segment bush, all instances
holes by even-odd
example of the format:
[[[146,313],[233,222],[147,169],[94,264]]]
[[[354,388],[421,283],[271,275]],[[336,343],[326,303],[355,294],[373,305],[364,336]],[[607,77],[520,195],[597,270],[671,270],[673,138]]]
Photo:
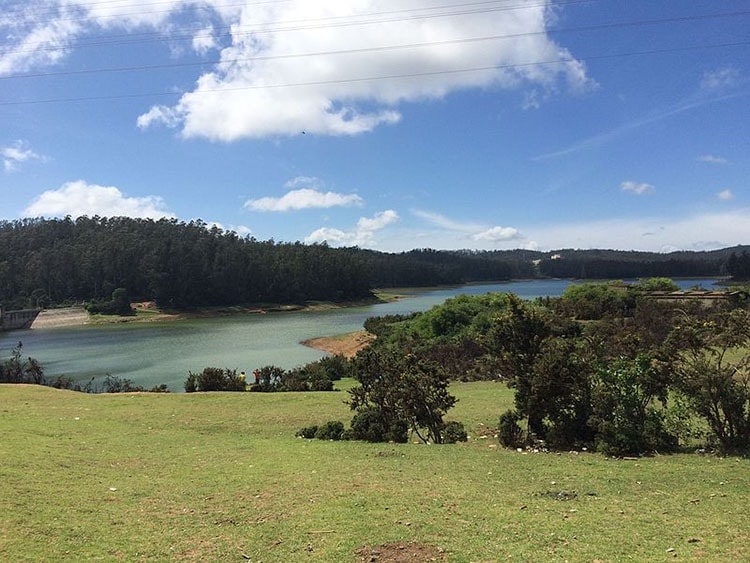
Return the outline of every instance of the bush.
[[[455,421],[447,422],[442,432],[442,443],[447,444],[451,444],[459,442],[465,442],[468,440],[468,436],[464,426],[461,422]]]
[[[592,414],[589,422],[595,431],[597,450],[609,455],[619,455],[638,454],[655,451],[672,451],[676,448],[677,440],[666,432],[663,416],[651,405],[655,399],[665,399],[666,388],[659,371],[648,355],[643,354],[633,360],[621,358],[596,371],[592,391]]]
[[[342,422],[338,421],[330,421],[318,428],[314,435],[315,438],[321,440],[332,440],[336,441],[340,440],[344,431],[344,426]]]
[[[425,443],[441,443],[441,431],[444,425],[443,416],[458,400],[448,392],[449,374],[437,363],[421,359],[413,354],[402,355],[390,350],[375,350],[368,348],[358,354],[354,374],[360,385],[349,390],[351,409],[360,412],[366,412],[368,423],[373,416],[379,417],[384,437],[387,441],[405,441],[408,427]],[[366,435],[375,436],[373,432],[365,430]],[[406,429],[401,432],[402,423]]]
[[[386,427],[385,418],[376,406],[370,406],[359,409],[351,420],[351,433],[352,439],[370,442],[388,442],[405,443],[408,439],[408,424],[404,421],[400,421],[394,422],[390,427]]]
[[[499,419],[499,427],[498,438],[501,445],[514,448],[521,447],[524,443],[523,434],[523,430],[518,423],[523,418],[516,410],[508,410],[501,415]]]
[[[144,388],[133,384],[132,380],[108,374],[105,379],[103,390],[104,393],[119,393],[140,392],[144,391]]]
[[[11,357],[0,365],[0,383],[16,383],[37,384],[44,385],[46,381],[43,368],[38,361],[30,357],[26,360],[22,360],[21,350],[23,344],[19,341],[12,351]]]
[[[253,371],[256,383],[251,386],[251,391],[270,392],[282,390],[284,377],[286,373],[284,369],[277,366],[267,365]]]
[[[189,393],[197,391],[203,392],[210,391],[245,391],[246,385],[244,378],[234,370],[225,369],[210,367],[206,367],[199,375],[190,371],[184,385],[185,391]]]
[[[273,385],[273,390],[280,391],[294,392],[309,391],[310,389],[307,380],[307,376],[302,368],[298,368],[290,371],[283,372],[278,379],[278,383]]]
[[[318,430],[318,426],[314,425],[308,427],[304,427],[297,431],[295,435],[299,437],[307,439],[311,439],[315,438],[315,436]]]
[[[113,291],[111,300],[107,301],[94,301],[86,305],[86,311],[92,314],[119,315],[125,316],[135,314],[135,311],[131,308],[128,294],[126,289],[122,288],[118,288]]]
[[[333,391],[334,387],[333,382],[325,373],[320,370],[316,370],[308,374],[309,391]]]
[[[342,355],[339,354],[323,358],[316,363],[323,369],[323,371],[329,381],[337,381],[350,376],[351,370],[351,365],[348,359]]]

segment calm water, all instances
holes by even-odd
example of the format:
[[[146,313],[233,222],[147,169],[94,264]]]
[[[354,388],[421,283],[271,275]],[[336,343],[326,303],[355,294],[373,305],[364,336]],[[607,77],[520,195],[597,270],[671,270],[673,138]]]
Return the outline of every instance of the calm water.
[[[425,310],[459,294],[479,295],[489,292],[513,292],[524,298],[560,295],[571,282],[564,280],[533,280],[429,290],[409,290],[410,297],[396,302],[324,312],[277,313],[140,324],[120,324],[17,331],[0,335],[0,357],[7,357],[10,350],[20,339],[23,343],[23,355],[33,357],[41,362],[50,378],[62,375],[85,381],[93,377],[102,378],[107,374],[128,378],[138,385],[150,386],[165,383],[174,391],[181,391],[189,370],[196,372],[208,366],[239,369],[249,372],[258,367],[273,364],[288,369],[320,358],[322,353],[304,346],[299,342],[313,337],[334,335],[359,330],[368,317],[389,314],[403,314]],[[709,288],[714,280],[678,280],[678,285],[685,288],[700,285]]]

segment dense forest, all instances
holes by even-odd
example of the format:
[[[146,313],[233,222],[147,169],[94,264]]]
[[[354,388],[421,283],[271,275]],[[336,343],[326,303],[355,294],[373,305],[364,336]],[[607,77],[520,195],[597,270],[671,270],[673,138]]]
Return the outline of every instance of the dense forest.
[[[300,303],[311,300],[340,301],[368,299],[373,288],[426,286],[537,277],[624,278],[651,276],[714,276],[730,274],[746,278],[750,269],[747,247],[710,252],[660,254],[610,251],[561,251],[547,253],[525,250],[501,251],[443,251],[419,249],[401,253],[387,253],[357,248],[332,248],[324,244],[281,243],[257,240],[207,225],[201,221],[181,222],[174,219],[149,219],[85,217],[65,219],[28,219],[0,222],[0,306],[7,309],[48,306],[110,299],[116,289],[124,290],[130,300],[152,300],[164,307],[224,306],[257,303]]]

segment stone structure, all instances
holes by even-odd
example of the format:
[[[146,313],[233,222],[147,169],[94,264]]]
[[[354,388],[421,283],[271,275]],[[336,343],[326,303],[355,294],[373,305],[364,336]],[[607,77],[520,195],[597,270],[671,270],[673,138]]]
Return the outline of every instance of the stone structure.
[[[30,328],[32,324],[40,312],[40,309],[30,309],[10,311],[5,311],[0,308],[0,331],[5,331],[19,329],[25,329]]]

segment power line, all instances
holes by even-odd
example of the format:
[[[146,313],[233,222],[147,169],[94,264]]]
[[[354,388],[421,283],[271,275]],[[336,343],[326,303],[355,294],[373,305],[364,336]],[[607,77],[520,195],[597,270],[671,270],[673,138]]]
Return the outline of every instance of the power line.
[[[221,88],[202,90],[191,93],[200,95],[206,93],[244,91],[251,90],[287,88],[363,82],[397,79],[404,79],[477,72],[484,72],[494,70],[507,70],[532,66],[560,64],[575,62],[580,59],[570,58],[551,61],[539,61],[470,68],[389,75],[318,81],[247,86],[230,88]],[[148,93],[121,94],[102,96],[92,96],[69,98],[54,98],[42,100],[27,100],[0,102],[0,106],[13,106],[79,102],[102,101],[162,96],[174,96],[175,92],[152,92]],[[718,48],[744,46],[750,45],[750,41],[708,45],[646,50],[621,53],[580,57],[584,60],[598,60],[671,53]]]
[[[691,21],[725,17],[733,17],[750,15],[750,11],[744,11],[658,19],[623,22],[614,22],[602,24],[564,28],[555,28],[538,31],[480,37],[407,44],[354,49],[273,55],[263,55],[241,58],[207,61],[175,63],[168,63],[153,65],[137,65],[125,67],[118,67],[33,73],[0,76],[0,80],[13,79],[96,74],[112,72],[125,72],[159,70],[167,68],[179,68],[232,63],[240,63],[282,59],[378,52],[455,44],[459,44],[525,37],[550,33],[566,33],[584,31],[595,31],[599,30]]]
[[[230,38],[237,35],[261,34],[366,25],[465,15],[472,15],[502,11],[513,11],[546,6],[546,3],[517,5],[467,10],[468,6],[478,6],[499,3],[496,0],[445,5],[435,7],[365,13],[354,16],[335,16],[324,18],[297,20],[290,20],[274,23],[282,26],[291,24],[315,22],[332,22],[327,24],[315,24],[270,28],[242,26],[225,26],[219,28],[220,33],[205,34],[173,35],[166,39],[170,41],[191,40],[204,37]],[[76,44],[76,48],[128,45],[150,42],[158,42],[165,41],[163,32],[143,32],[136,34],[125,34],[94,37],[103,40]],[[414,14],[408,17],[370,20],[355,20],[354,18],[421,12],[453,8],[465,8],[459,11],[425,14]],[[32,52],[62,50],[66,47],[40,47],[44,41],[31,43],[29,48],[4,51],[2,55]],[[555,5],[566,5],[582,3],[589,3],[595,0],[568,0]],[[141,38],[117,41],[111,39],[129,38],[133,37]],[[238,34],[237,30],[243,29],[247,30]],[[205,26],[193,29],[202,30]],[[338,22],[332,20],[344,20]]]

